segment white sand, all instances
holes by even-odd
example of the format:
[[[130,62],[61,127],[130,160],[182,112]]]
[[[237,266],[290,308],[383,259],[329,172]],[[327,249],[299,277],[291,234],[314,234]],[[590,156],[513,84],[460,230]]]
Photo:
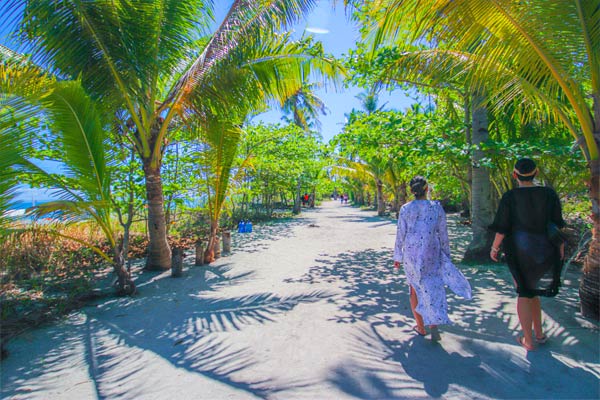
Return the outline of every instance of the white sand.
[[[469,302],[450,296],[451,317],[456,325],[442,327],[442,343],[436,344],[414,334],[404,278],[391,272],[391,254],[395,232],[394,222],[332,201],[290,222],[255,227],[254,234],[234,235],[234,254],[206,267],[190,267],[182,278],[146,273],[137,278],[140,294],[132,298],[111,299],[74,313],[62,322],[26,334],[8,344],[9,356],[1,365],[1,397],[15,399],[235,399],[258,398],[281,399],[496,398],[545,398],[594,399],[600,398],[599,326],[583,319],[578,312],[577,273],[567,272],[564,291],[554,299],[543,299],[545,327],[551,340],[537,351],[528,353],[514,340],[518,323],[515,311],[515,299],[505,265],[460,266],[472,283],[475,298]],[[468,240],[467,231],[450,221],[450,229],[456,258]]]

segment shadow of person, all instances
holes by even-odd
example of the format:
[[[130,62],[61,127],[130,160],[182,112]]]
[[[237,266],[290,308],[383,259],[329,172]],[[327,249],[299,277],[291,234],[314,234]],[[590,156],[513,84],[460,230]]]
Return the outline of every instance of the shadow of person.
[[[423,383],[425,392],[432,397],[441,397],[447,392],[450,384],[459,382],[463,373],[456,373],[456,371],[470,371],[475,374],[479,371],[482,375],[486,372],[481,368],[481,359],[477,356],[464,356],[454,352],[449,353],[440,345],[420,337],[415,337],[406,342],[398,342],[388,343],[393,353],[389,358],[400,363],[407,374],[414,379]]]
[[[381,378],[374,372],[362,368],[351,362],[342,365],[340,365],[333,370],[329,381],[339,389],[355,398],[364,399],[389,399],[394,397],[393,392],[388,386],[385,380]]]
[[[542,346],[536,351],[528,352],[526,358],[530,363],[526,378],[527,382],[544,381],[544,392],[537,398],[574,399],[572,398],[583,399],[589,398],[597,399],[600,395],[600,387],[598,377],[597,363],[593,363],[587,368],[589,364],[552,351],[552,344]]]

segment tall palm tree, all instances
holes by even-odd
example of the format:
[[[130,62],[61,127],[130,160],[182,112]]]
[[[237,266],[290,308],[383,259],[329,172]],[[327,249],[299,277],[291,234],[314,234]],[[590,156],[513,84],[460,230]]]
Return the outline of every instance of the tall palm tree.
[[[509,0],[376,0],[371,4],[376,42],[384,41],[393,42],[404,30],[405,20],[415,21],[410,27],[413,39],[441,43],[463,60],[461,69],[447,68],[447,73],[464,76],[473,89],[484,87],[491,94],[490,105],[500,107],[516,99],[525,99],[532,107],[525,108],[531,116],[540,115],[561,121],[570,131],[588,163],[591,179],[589,184],[593,227],[589,251],[584,264],[584,275],[581,288],[583,314],[596,318],[600,317],[598,293],[600,262],[600,161],[598,151],[600,137],[600,0],[556,0],[516,2]]]
[[[260,50],[262,39],[288,26],[314,6],[315,0],[235,0],[218,28],[211,35],[202,35],[212,18],[212,2],[199,0],[159,0],[147,1],[111,0],[47,2],[28,0],[7,0],[0,9],[6,20],[17,16],[21,42],[33,52],[34,60],[55,69],[63,76],[80,77],[84,86],[93,98],[112,106],[115,112],[119,111],[127,113],[125,135],[135,148],[142,162],[146,181],[150,241],[146,269],[167,269],[170,265],[170,250],[167,242],[161,174],[162,157],[170,134],[169,127],[178,120],[186,120],[192,113],[203,119],[223,111],[223,106],[235,108],[237,97],[262,97],[261,89],[292,93],[294,89],[278,78],[288,70],[276,69],[281,60],[271,60],[272,69],[264,68],[254,77],[264,85],[255,87],[259,92],[237,93],[227,101],[219,90],[227,86],[227,79],[223,79],[223,68],[243,68],[252,63],[253,50]],[[245,52],[234,51],[241,47],[249,51]],[[312,58],[306,53],[304,60]]]

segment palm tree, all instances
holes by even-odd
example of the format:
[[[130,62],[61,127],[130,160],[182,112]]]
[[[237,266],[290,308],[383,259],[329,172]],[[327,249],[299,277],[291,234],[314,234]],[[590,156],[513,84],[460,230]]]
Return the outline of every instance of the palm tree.
[[[560,121],[569,129],[588,163],[591,179],[589,184],[593,227],[589,251],[584,264],[584,274],[580,293],[582,297],[582,313],[598,319],[600,312],[598,293],[600,262],[600,162],[598,154],[600,139],[600,28],[600,0],[580,1],[549,0],[542,2],[516,2],[509,0],[458,0],[448,1],[426,0],[380,0],[373,3],[371,10],[375,23],[376,41],[394,42],[404,30],[403,25],[407,20],[414,21],[409,30],[414,41],[422,40],[441,44],[456,56],[451,64],[441,64],[440,69],[453,76],[462,76],[472,89],[485,88],[490,95],[489,105],[499,108],[515,100],[526,101],[528,106],[524,108],[529,117],[540,116]],[[462,68],[455,68],[459,59]]]
[[[378,111],[381,111],[388,103],[384,103],[383,105],[379,106],[379,88],[377,85],[373,85],[365,92],[360,93],[355,97],[360,100],[363,110],[369,115]]]
[[[56,82],[52,77],[42,74],[38,68],[29,64],[9,61],[3,64],[0,70],[0,97],[3,101],[0,116],[1,135],[0,162],[3,178],[0,187],[0,206],[6,206],[11,195],[16,190],[18,174],[28,173],[34,175],[44,184],[56,190],[61,199],[39,205],[33,209],[32,214],[37,216],[50,215],[55,216],[59,215],[69,223],[89,219],[94,221],[100,228],[108,242],[113,254],[107,254],[99,248],[75,238],[63,235],[60,231],[49,226],[44,229],[53,234],[77,241],[89,247],[113,265],[117,280],[115,286],[119,294],[132,294],[136,288],[124,264],[123,254],[111,221],[110,176],[105,155],[105,122],[98,107],[85,93],[79,81]],[[48,129],[56,136],[64,151],[63,164],[64,175],[51,174],[30,162],[27,157],[26,148],[31,145],[32,135],[39,128],[34,124],[27,130],[29,120],[39,118],[47,123]],[[4,230],[9,234],[15,234],[15,230]]]
[[[321,125],[318,115],[326,115],[328,110],[324,102],[315,94],[314,90],[321,85],[305,83],[299,89],[285,100],[282,109],[287,121],[293,123],[306,131],[313,129],[320,131]],[[286,116],[292,114],[291,119]]]
[[[210,24],[212,2],[197,0],[161,0],[133,2],[124,0],[108,1],[101,0],[82,2],[73,0],[56,3],[21,0],[8,0],[0,9],[7,21],[24,9],[18,25],[21,42],[33,51],[34,59],[41,65],[51,66],[63,76],[80,77],[85,88],[92,97],[127,115],[123,131],[141,159],[145,176],[148,207],[149,246],[146,269],[167,269],[170,265],[170,249],[167,242],[161,174],[162,156],[170,135],[170,126],[179,120],[187,120],[192,113],[199,118],[208,118],[223,111],[223,107],[236,108],[236,99],[255,96],[262,97],[260,90],[292,93],[295,89],[279,78],[287,70],[277,70],[282,60],[271,60],[271,69],[263,68],[259,72],[269,72],[264,75],[256,74],[255,79],[263,84],[258,92],[242,93],[229,90],[227,100],[219,89],[228,88],[223,68],[231,72],[253,64],[253,54],[260,54],[261,40],[294,22],[315,4],[310,0],[235,0],[218,28],[211,35],[203,36],[201,31]],[[311,59],[310,54],[305,54],[304,61]],[[247,52],[235,51],[242,46]]]

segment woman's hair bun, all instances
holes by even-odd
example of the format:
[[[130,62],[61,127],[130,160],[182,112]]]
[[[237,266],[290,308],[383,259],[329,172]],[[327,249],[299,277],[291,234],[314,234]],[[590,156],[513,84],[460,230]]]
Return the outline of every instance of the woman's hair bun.
[[[410,185],[410,189],[413,194],[416,198],[422,197],[425,195],[426,191],[427,183],[426,179],[422,176],[414,176],[416,177],[412,178],[409,184]]]

